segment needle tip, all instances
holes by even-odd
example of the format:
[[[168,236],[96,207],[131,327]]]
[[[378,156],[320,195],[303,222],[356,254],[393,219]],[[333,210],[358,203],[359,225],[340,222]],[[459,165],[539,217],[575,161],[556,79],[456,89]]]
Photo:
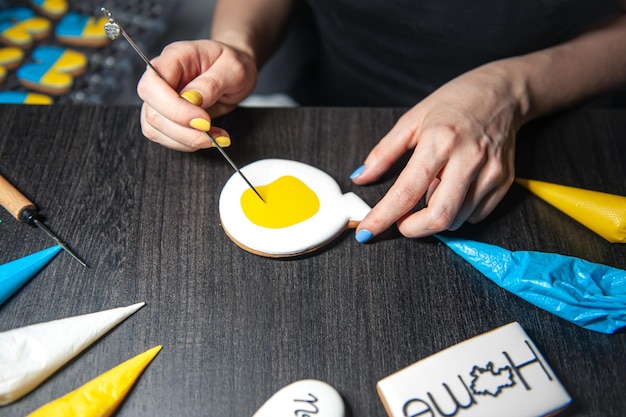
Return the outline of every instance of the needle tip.
[[[31,221],[42,230],[51,238],[58,244],[61,246],[64,251],[65,251],[83,266],[87,268],[87,264],[63,241],[43,223],[37,218],[32,218]]]

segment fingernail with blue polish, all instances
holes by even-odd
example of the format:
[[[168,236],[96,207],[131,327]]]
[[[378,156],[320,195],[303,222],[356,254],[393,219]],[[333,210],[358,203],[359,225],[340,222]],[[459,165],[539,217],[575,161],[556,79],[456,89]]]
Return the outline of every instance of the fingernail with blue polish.
[[[373,233],[365,229],[362,229],[356,233],[355,238],[359,243],[365,243],[369,241],[374,236]]]
[[[350,176],[350,179],[354,179],[361,175],[363,172],[365,167],[363,166],[365,165],[362,165],[354,171]]]

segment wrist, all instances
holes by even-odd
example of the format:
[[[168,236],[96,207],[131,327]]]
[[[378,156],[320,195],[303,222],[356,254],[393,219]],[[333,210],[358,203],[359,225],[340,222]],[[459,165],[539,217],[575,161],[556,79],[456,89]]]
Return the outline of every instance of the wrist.
[[[258,66],[258,61],[257,52],[249,36],[245,36],[242,32],[229,30],[230,31],[215,32],[212,34],[211,39],[235,50],[239,53],[248,57]]]
[[[535,117],[530,79],[531,79],[530,70],[527,64],[520,59],[516,58],[511,58],[493,62],[485,65],[486,70],[492,72],[494,76],[501,80],[513,102],[515,107],[515,111],[520,125],[530,120]]]

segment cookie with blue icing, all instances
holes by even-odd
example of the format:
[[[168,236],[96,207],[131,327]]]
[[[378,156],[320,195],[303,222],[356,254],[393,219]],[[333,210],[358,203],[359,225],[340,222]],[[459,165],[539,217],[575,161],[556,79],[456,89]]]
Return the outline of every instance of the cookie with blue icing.
[[[53,19],[58,19],[66,13],[68,9],[68,0],[31,0],[29,3],[38,11],[42,14]]]
[[[24,48],[30,48],[36,40],[42,39],[48,36],[51,30],[51,22],[47,19],[36,15],[34,11],[26,7],[14,7],[0,11],[0,42],[10,46],[16,46]]]
[[[51,105],[54,101],[52,97],[48,95],[38,93],[19,91],[0,91],[0,104],[9,104],[32,105]]]
[[[104,46],[110,41],[105,32],[104,27],[108,20],[106,17],[97,17],[82,15],[75,12],[70,12],[64,16],[56,27],[55,34],[58,40],[65,44],[77,46],[96,47]]]
[[[88,61],[86,56],[80,52],[60,47],[46,46],[39,46],[33,52],[32,57],[35,62],[26,64],[21,67],[17,70],[17,77],[20,83],[26,87],[36,91],[54,95],[61,95],[67,93],[72,87],[74,81],[74,77],[84,73],[87,67]]]

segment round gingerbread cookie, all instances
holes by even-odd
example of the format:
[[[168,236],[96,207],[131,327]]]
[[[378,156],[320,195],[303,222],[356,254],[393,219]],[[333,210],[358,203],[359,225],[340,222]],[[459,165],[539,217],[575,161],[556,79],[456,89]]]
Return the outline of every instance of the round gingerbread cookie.
[[[327,173],[309,165],[296,161],[281,159],[263,159],[241,168],[241,172],[249,179],[263,198],[259,198],[238,174],[234,174],[225,184],[220,195],[219,209],[222,226],[228,236],[241,248],[258,255],[272,257],[287,257],[299,255],[313,251],[323,246],[331,241],[347,228],[355,227],[371,209],[360,197],[350,192],[343,194],[337,182]]]

